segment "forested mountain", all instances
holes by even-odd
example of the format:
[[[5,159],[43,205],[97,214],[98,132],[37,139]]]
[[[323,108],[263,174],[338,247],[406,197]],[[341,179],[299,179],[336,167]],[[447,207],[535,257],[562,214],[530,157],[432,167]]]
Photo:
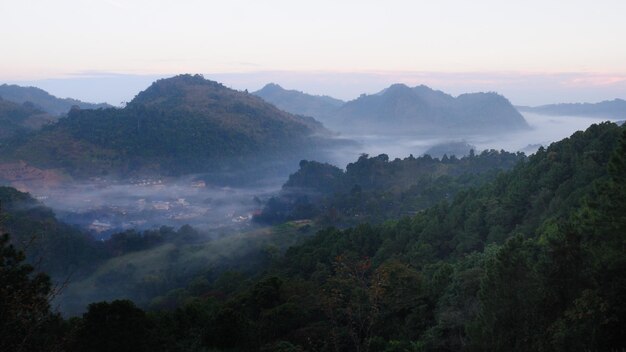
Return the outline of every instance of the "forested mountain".
[[[345,103],[341,100],[326,96],[319,96],[307,94],[296,90],[286,90],[277,84],[271,83],[266,85],[261,89],[252,93],[275,105],[279,108],[290,113],[313,117],[324,123],[331,119],[335,111]]]
[[[87,103],[79,100],[68,98],[58,98],[39,88],[33,87],[25,87],[14,85],[2,84],[0,87],[0,96],[6,100],[22,104],[28,102],[32,103],[35,107],[48,113],[57,116],[66,114],[73,106],[77,106],[83,109],[111,108],[111,105],[103,103],[99,104]]]
[[[275,84],[268,84],[262,89],[253,93],[289,112],[315,117],[331,129],[348,134],[360,133],[377,134],[383,133],[420,134],[446,133],[447,135],[514,131],[529,128],[523,117],[507,99],[495,93],[480,93],[462,94],[456,98],[443,92],[422,85],[411,88],[403,84],[395,84],[374,95],[362,94],[359,98],[346,102],[325,96],[314,96],[292,90],[286,90]]]
[[[51,346],[70,351],[122,349],[176,351],[509,351],[618,351],[625,348],[626,283],[626,129],[611,123],[596,124],[517,162],[516,166],[473,188],[460,190],[456,195],[413,215],[377,224],[363,224],[345,229],[327,228],[282,252],[270,248],[266,253],[271,254],[252,272],[223,272],[217,278],[211,270],[197,277],[184,289],[175,289],[154,303],[162,309],[147,313],[128,301],[93,303],[82,317],[68,321],[65,329],[43,319],[30,335],[18,328],[0,342],[7,348],[48,338]],[[345,177],[343,171],[328,165],[305,162],[287,184],[331,192]],[[376,180],[393,183],[390,162],[383,157],[363,157],[357,175],[367,187],[375,187]],[[28,279],[28,270],[18,271],[14,253],[1,242],[3,270],[21,283],[39,282],[37,278]],[[26,321],[9,309],[4,326],[20,326]],[[20,305],[17,312],[51,314],[39,305]],[[1,289],[0,307],[14,308],[17,304]],[[45,297],[46,288],[23,290],[25,297]],[[137,270],[129,261],[119,263],[122,276]],[[181,260],[181,252],[172,251],[160,257]],[[161,282],[151,276],[142,285]]]
[[[178,341],[199,341],[204,346],[221,350],[422,351],[562,351],[621,350],[626,344],[622,333],[626,316],[626,255],[624,243],[626,202],[626,132],[612,124],[601,124],[541,150],[492,182],[459,194],[451,202],[444,202],[412,217],[375,226],[363,225],[344,230],[330,229],[320,232],[303,244],[290,249],[253,283],[227,299],[205,299],[186,305],[184,309],[156,318],[156,322],[176,320],[204,327],[199,332],[181,333],[170,327],[166,329]]]
[[[411,157],[390,161],[385,154],[374,157],[363,155],[355,162],[347,165],[345,172],[337,167],[312,161],[301,161],[299,170],[290,176],[288,181],[284,184],[280,195],[269,200],[261,213],[255,219],[260,222],[269,223],[278,223],[290,220],[313,219],[325,225],[339,226],[354,225],[365,222],[376,223],[410,214],[415,214],[444,200],[450,200],[460,191],[482,184],[494,179],[498,172],[509,169],[525,159],[524,154],[490,150],[477,155],[472,154],[460,159],[453,156],[434,159],[428,155],[417,158]]]
[[[19,104],[5,100],[0,97],[0,139],[4,139],[16,136],[40,128],[45,125],[56,121],[56,118],[38,109],[31,103],[27,103]]]
[[[328,123],[329,127],[348,132],[348,126],[352,129],[377,133],[384,132],[442,133],[455,134],[501,132],[512,131],[529,128],[526,121],[505,97],[494,93],[479,93],[463,94],[455,98],[445,93],[431,89],[423,85],[411,88],[403,84],[395,84],[374,95],[364,95],[343,105],[335,114],[333,124]]]
[[[521,111],[533,112],[541,114],[552,115],[578,116],[595,117],[611,119],[622,119],[626,117],[626,101],[622,99],[609,100],[596,103],[568,103],[544,105],[535,107],[520,106],[517,108]]]
[[[135,97],[125,108],[92,110],[72,109],[67,116],[55,124],[47,127],[22,143],[15,143],[3,151],[5,159],[10,158],[23,160],[42,168],[61,168],[75,176],[93,176],[111,174],[125,175],[144,172],[178,174],[190,172],[215,171],[225,168],[242,167],[252,162],[266,161],[277,155],[284,159],[299,156],[299,151],[310,149],[315,143],[314,136],[326,132],[320,123],[311,118],[301,117],[284,112],[253,95],[229,89],[216,82],[205,80],[202,76],[183,75],[159,80]]]

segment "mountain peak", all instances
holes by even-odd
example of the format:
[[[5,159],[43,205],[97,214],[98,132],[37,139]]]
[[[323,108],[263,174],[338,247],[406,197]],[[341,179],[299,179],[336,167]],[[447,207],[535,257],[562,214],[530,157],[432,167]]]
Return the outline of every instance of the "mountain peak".
[[[264,91],[266,92],[281,91],[285,91],[285,89],[281,86],[278,84],[272,82],[267,84],[258,92]]]
[[[168,78],[160,79],[152,83],[148,88],[141,92],[133,99],[129,105],[137,104],[148,105],[177,102],[189,102],[206,100],[212,95],[229,92],[237,92],[226,87],[218,82],[205,79],[201,74],[182,74]]]

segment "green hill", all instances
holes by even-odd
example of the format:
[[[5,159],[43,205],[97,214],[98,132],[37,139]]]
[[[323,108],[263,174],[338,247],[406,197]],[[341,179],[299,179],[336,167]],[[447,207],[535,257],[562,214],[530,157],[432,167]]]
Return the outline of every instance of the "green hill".
[[[47,127],[23,143],[12,147],[5,152],[9,157],[26,161],[43,168],[61,168],[75,176],[91,176],[108,174],[123,175],[146,172],[173,174],[213,171],[243,167],[254,162],[260,164],[274,157],[288,158],[295,157],[303,150],[311,149],[316,135],[325,133],[324,128],[315,120],[286,113],[250,94],[233,90],[197,75],[182,75],[171,78],[159,80],[137,95],[124,109],[72,110],[56,124]]]
[[[0,220],[0,229],[5,230],[11,234],[12,242],[19,248],[25,248],[29,262],[37,265],[37,269],[45,272],[62,281],[72,275],[76,276],[88,270],[100,260],[103,260],[106,256],[97,243],[87,234],[74,227],[58,221],[53,211],[34,199],[28,194],[9,187],[0,187],[0,203],[1,207]]]

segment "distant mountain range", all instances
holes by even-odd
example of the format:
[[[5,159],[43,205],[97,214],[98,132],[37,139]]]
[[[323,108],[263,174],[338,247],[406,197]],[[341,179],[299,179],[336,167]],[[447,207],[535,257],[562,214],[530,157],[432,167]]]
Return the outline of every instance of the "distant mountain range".
[[[33,87],[25,87],[14,85],[2,84],[0,87],[0,96],[5,100],[21,104],[29,102],[39,109],[53,115],[62,115],[67,113],[73,106],[77,106],[83,109],[109,108],[113,106],[105,103],[97,104],[83,102],[79,100],[68,98],[58,98],[39,88]]]
[[[27,103],[19,104],[5,100],[0,97],[0,140],[10,138],[40,128],[44,125],[56,121],[56,118],[38,109],[31,103]]]
[[[334,112],[344,104],[344,101],[327,96],[312,95],[294,90],[287,90],[276,84],[270,83],[263,87],[262,89],[252,93],[275,105],[282,110],[295,114],[314,117],[322,121],[332,118]]]
[[[395,84],[374,95],[362,95],[356,99],[342,104],[340,100],[327,97],[313,96],[301,92],[286,90],[275,84],[271,84],[254,93],[270,102],[294,113],[313,116],[330,128],[346,133],[379,133],[383,132],[404,133],[444,133],[449,134],[486,133],[519,130],[529,128],[523,117],[506,98],[495,93],[481,93],[463,94],[455,98],[450,95],[423,85],[411,88],[403,84]]]
[[[55,124],[46,127],[21,143],[4,147],[1,154],[5,161],[24,160],[40,168],[60,168],[75,176],[90,176],[105,175],[109,173],[125,175],[144,172],[172,174],[213,171],[249,163],[261,163],[272,155],[295,156],[299,150],[311,147],[316,136],[327,133],[323,126],[312,118],[296,116],[280,110],[251,94],[230,89],[197,75],[182,75],[157,81],[136,96],[124,109],[111,108],[94,110],[74,108]]]
[[[622,118],[620,119],[626,118],[626,101],[622,99],[609,100],[596,103],[573,103],[553,104],[534,107],[522,106],[517,106],[518,110],[526,112],[530,112],[549,115],[576,116],[583,116],[605,118],[613,119]]]

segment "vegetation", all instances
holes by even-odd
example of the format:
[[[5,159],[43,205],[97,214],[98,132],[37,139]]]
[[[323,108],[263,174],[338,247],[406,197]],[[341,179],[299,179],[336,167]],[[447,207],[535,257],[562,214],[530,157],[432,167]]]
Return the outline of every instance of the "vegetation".
[[[5,100],[0,95],[0,125],[3,127],[0,130],[0,140],[4,140],[17,137],[39,128],[46,124],[54,121],[54,119],[49,115],[34,107],[35,106],[31,103],[18,104]]]
[[[626,129],[608,122],[589,128],[517,162],[511,170],[494,175],[491,181],[458,191],[456,195],[410,217],[341,229],[329,227],[275,255],[244,272],[225,271],[214,280],[205,272],[185,288],[173,290],[147,313],[127,300],[91,304],[86,313],[65,323],[66,329],[57,329],[55,337],[63,340],[65,350],[262,351],[615,351],[626,348],[624,332],[626,317],[626,147]],[[327,193],[344,186],[345,173],[328,165],[303,163],[301,170],[288,181],[289,186],[308,185]],[[365,180],[363,188],[376,188],[378,182],[395,182],[387,178],[366,177],[391,170],[385,157],[365,157],[354,165],[373,166],[353,174]],[[323,172],[323,182],[308,171]],[[5,278],[0,287],[9,287]],[[50,336],[44,331],[35,336]],[[129,252],[122,257],[142,252]]]
[[[444,200],[451,200],[458,192],[493,180],[499,172],[509,169],[526,158],[522,153],[510,153],[503,151],[487,150],[476,156],[473,152],[468,157],[460,158],[444,156],[440,159],[434,159],[427,155],[417,158],[411,157],[389,161],[388,156],[383,154],[373,157],[362,155],[356,162],[348,164],[345,172],[337,167],[312,161],[301,161],[299,170],[290,176],[288,181],[284,185],[280,195],[269,200],[261,213],[254,218],[261,223],[279,223],[284,221],[311,218],[324,225],[343,226],[366,222],[378,223],[410,214],[415,214]]]
[[[49,300],[54,293],[49,278],[44,274],[35,274],[32,266],[24,263],[25,255],[9,243],[9,235],[2,233],[0,239],[0,351],[54,351],[58,345],[62,335],[60,316],[51,312]]]

